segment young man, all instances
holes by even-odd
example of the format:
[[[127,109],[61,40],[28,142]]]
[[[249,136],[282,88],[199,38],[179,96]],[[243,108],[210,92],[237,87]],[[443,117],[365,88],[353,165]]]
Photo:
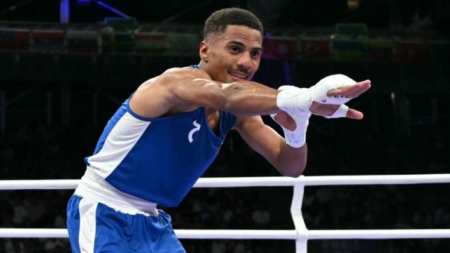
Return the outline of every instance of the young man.
[[[293,86],[283,86],[278,90],[250,81],[259,66],[262,50],[262,24],[252,13],[242,9],[230,8],[215,12],[205,21],[204,40],[200,45],[199,54],[201,59],[199,65],[171,69],[143,83],[123,104],[109,121],[100,137],[93,155],[86,158],[87,170],[74,194],[68,204],[68,229],[73,252],[186,252],[172,230],[170,215],[156,208],[157,204],[168,207],[177,206],[198,179],[212,163],[228,131],[235,128],[247,143],[270,162],[282,175],[296,177],[302,174],[306,164],[307,150],[305,142],[306,129],[311,113],[328,117],[344,117],[362,119],[362,113],[346,107],[344,103],[366,91],[370,86],[370,81],[357,83],[344,75],[327,76],[310,89],[300,89]],[[272,114],[275,120],[284,127],[285,139],[262,122],[260,115]]]

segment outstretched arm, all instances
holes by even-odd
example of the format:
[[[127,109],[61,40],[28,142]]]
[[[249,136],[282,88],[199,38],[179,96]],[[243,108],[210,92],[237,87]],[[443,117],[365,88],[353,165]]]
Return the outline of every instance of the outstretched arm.
[[[202,70],[190,68],[178,68],[169,70],[159,76],[149,80],[140,86],[133,96],[130,102],[131,107],[138,115],[149,117],[158,117],[164,115],[171,115],[185,112],[192,111],[199,107],[204,107],[229,112],[237,116],[241,116],[245,117],[259,115],[266,115],[281,112],[276,103],[277,95],[279,91],[258,83],[250,81],[239,81],[231,83],[223,83],[211,80],[208,74]]]

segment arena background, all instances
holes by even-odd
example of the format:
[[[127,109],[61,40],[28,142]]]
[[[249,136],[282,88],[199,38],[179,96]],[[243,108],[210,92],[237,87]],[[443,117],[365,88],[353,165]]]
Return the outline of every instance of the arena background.
[[[449,129],[450,125],[450,6],[447,0],[422,1],[418,0],[344,0],[290,1],[248,0],[210,1],[176,0],[140,2],[136,1],[52,0],[5,0],[0,2],[0,180],[27,179],[79,179],[84,171],[83,158],[91,153],[102,128],[117,107],[140,83],[170,67],[198,64],[198,44],[201,39],[202,22],[212,11],[224,7],[238,6],[249,9],[258,14],[265,24],[264,58],[254,79],[275,88],[286,83],[307,88],[328,74],[343,73],[357,80],[372,79],[372,89],[350,104],[366,114],[363,121],[329,120],[312,117],[308,131],[309,160],[305,175],[376,175],[449,173],[450,167]],[[405,228],[450,228],[450,211],[449,184],[436,185],[307,187],[303,204],[303,213],[308,229],[382,229]],[[289,210],[292,188],[194,189],[178,208],[166,209],[172,215],[175,229],[293,229],[293,224]],[[0,228],[65,228],[65,204],[73,191],[0,191]],[[424,240],[346,240],[312,241],[308,243],[309,252],[393,253],[428,252],[450,252],[450,239]],[[278,176],[277,172],[264,160],[248,148],[236,133],[231,133],[216,161],[204,177]],[[226,240],[182,240],[188,252],[269,252],[295,252],[294,241]],[[0,252],[70,252],[66,239],[1,239]],[[279,130],[269,118],[263,118]]]

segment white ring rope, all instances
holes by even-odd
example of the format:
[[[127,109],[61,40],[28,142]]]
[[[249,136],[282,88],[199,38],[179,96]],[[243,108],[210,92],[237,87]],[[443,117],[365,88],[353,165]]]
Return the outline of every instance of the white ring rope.
[[[356,176],[301,176],[297,178],[282,177],[232,178],[200,178],[193,187],[201,188],[246,187],[260,187],[293,186],[294,190],[291,212],[296,230],[174,230],[179,239],[263,239],[296,240],[296,253],[307,253],[307,240],[340,239],[401,239],[434,238],[450,238],[450,229],[403,229],[369,230],[309,230],[305,227],[301,211],[301,204],[305,186],[334,185],[379,185],[402,184],[421,184],[450,183],[450,174],[425,174],[421,175],[388,175]],[[31,190],[35,189],[46,190],[52,190],[75,189],[80,180],[0,180],[0,190]],[[1,228],[0,233],[0,238],[68,238],[67,229],[15,229]]]
[[[393,229],[391,230],[309,230],[305,236],[310,240],[339,239],[399,239],[442,238],[450,238],[450,229]],[[204,230],[176,229],[175,232],[178,238],[183,239],[249,239],[282,240],[296,240],[300,237],[295,230]],[[7,229],[0,229],[0,238],[68,238],[68,234],[66,229]]]
[[[310,176],[306,177],[302,176],[298,178],[280,177],[259,177],[253,178],[243,177],[221,178],[200,178],[194,186],[196,188],[210,188],[241,187],[259,187],[294,186],[296,180],[302,181],[305,186],[334,185],[369,185],[408,184],[421,184],[444,183],[450,183],[450,174],[424,174],[422,175],[389,175],[357,176]],[[78,186],[79,180],[0,180],[0,190],[31,190],[36,189],[45,190],[74,189]]]

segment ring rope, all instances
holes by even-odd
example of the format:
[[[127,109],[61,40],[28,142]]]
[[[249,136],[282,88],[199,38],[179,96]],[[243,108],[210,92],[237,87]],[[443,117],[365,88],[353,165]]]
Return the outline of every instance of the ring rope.
[[[296,230],[183,230],[174,230],[179,239],[269,239],[296,240],[296,253],[307,253],[307,240],[340,239],[406,239],[429,238],[450,238],[450,229],[403,229],[369,230],[308,230],[305,225],[301,210],[302,200],[305,186],[332,185],[374,185],[450,183],[450,174],[421,174],[417,175],[377,175],[355,176],[301,176],[297,178],[283,177],[264,177],[248,178],[244,177],[224,178],[200,178],[193,187],[198,188],[250,187],[293,186],[294,192],[291,207],[291,213]],[[75,189],[80,180],[0,180],[0,190],[22,190],[45,189],[50,190]],[[66,229],[6,229],[0,229],[0,238],[68,238],[68,233]]]
[[[213,178],[200,178],[193,187],[198,188],[217,188],[240,187],[277,187],[294,186],[296,181],[302,181],[305,186],[355,185],[362,185],[375,184],[379,185],[400,184],[417,184],[440,183],[450,183],[450,174],[418,174],[416,175],[376,175],[354,176],[301,176],[297,178],[283,177],[258,177],[254,178],[250,177]],[[43,190],[74,189],[78,186],[79,180],[0,180],[0,190],[30,190],[39,189]]]
[[[305,239],[312,240],[337,239],[401,239],[450,238],[450,229],[382,229],[378,230],[308,230]],[[261,239],[284,240],[294,240],[303,238],[303,235],[298,235],[296,230],[206,230],[181,229],[176,229],[175,232],[178,238],[183,239]],[[68,238],[68,233],[66,229],[12,229],[2,228],[0,231],[0,238]]]

